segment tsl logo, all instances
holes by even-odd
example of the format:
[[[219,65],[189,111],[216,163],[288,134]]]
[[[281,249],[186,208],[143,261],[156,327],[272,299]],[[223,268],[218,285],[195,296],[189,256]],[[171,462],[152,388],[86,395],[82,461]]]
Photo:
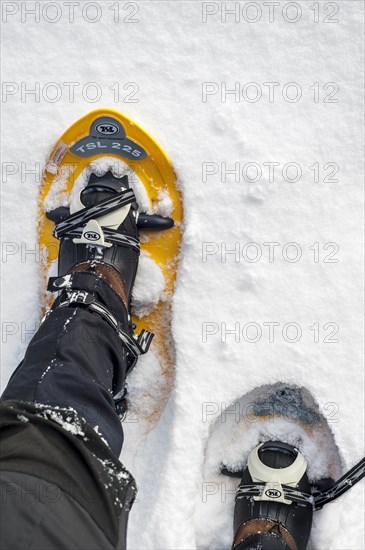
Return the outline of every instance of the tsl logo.
[[[269,489],[265,491],[265,494],[267,497],[277,499],[275,498],[280,498],[282,494],[279,490],[273,489]]]
[[[88,231],[90,232],[86,232],[84,236],[85,236],[85,238],[91,241],[96,241],[100,239],[100,235],[96,232],[94,232]]]
[[[119,129],[116,125],[110,123],[106,123],[106,124],[101,123],[96,126],[96,130],[99,134],[106,135],[113,135],[117,133],[118,133]]]

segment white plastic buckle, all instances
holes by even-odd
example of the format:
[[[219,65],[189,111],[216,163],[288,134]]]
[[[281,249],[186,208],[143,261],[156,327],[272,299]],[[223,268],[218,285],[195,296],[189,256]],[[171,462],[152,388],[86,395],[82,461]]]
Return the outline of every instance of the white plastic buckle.
[[[307,462],[303,456],[298,452],[295,462],[286,468],[279,469],[271,468],[262,463],[259,457],[258,452],[263,444],[261,444],[251,451],[248,458],[248,469],[254,483],[266,483],[260,496],[253,496],[254,501],[275,501],[290,505],[293,501],[285,499],[282,485],[286,485],[295,488],[299,483],[306,471],[307,467]]]
[[[112,246],[112,243],[105,242],[103,230],[97,220],[91,219],[86,225],[83,230],[82,236],[73,238],[73,243],[78,244],[83,243],[103,246],[108,248]]]

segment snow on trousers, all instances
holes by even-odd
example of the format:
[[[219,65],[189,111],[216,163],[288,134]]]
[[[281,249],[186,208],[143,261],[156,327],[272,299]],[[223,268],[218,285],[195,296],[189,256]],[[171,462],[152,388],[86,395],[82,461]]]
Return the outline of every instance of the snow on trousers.
[[[125,548],[128,513],[137,492],[134,479],[118,460],[123,442],[123,432],[113,396],[123,385],[127,369],[126,353],[116,332],[101,316],[81,307],[58,307],[62,294],[29,345],[24,358],[12,376],[1,398],[1,457],[0,464],[1,486],[1,548],[12,550],[28,548],[41,549],[97,549]],[[114,315],[126,331],[128,323],[127,313],[119,297],[96,274],[82,273],[73,278],[72,289],[89,291]]]

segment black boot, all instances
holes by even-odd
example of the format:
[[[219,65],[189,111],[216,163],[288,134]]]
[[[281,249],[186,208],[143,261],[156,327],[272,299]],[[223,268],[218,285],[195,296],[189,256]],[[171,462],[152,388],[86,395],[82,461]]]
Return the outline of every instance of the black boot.
[[[136,225],[137,209],[133,191],[129,188],[128,177],[116,178],[109,172],[100,178],[92,174],[87,185],[73,200],[69,209],[61,208],[47,214],[56,224],[54,235],[60,239],[60,245],[58,265],[58,273],[62,276],[74,270],[76,266],[88,263],[90,267],[97,262],[113,268],[118,272],[125,286],[128,303],[135,278],[139,259],[139,233]],[[106,267],[106,272],[110,270]]]
[[[294,488],[305,493],[311,493],[310,485],[306,473],[307,462],[298,451],[290,445],[279,442],[267,442],[255,449],[250,453],[247,467],[244,471],[236,499],[234,515],[234,541],[232,546],[233,550],[306,550],[312,524],[313,506],[309,503],[296,503],[285,499],[282,487],[286,486]],[[249,489],[255,483],[264,485],[260,496],[245,495],[245,490]]]
[[[139,214],[134,192],[129,186],[128,177],[116,178],[110,171],[103,176],[91,175],[87,184],[73,199],[69,208],[60,207],[46,215],[55,223],[54,236],[60,240],[58,270],[59,276],[50,280],[48,290],[59,291],[60,295],[52,308],[79,306],[100,314],[117,332],[128,354],[128,372],[134,365],[139,355],[145,353],[148,349],[153,335],[147,331],[143,331],[137,338],[133,333],[133,328],[130,317],[130,301],[139,261],[140,247],[138,224]],[[97,298],[96,287],[102,283],[106,283],[120,300],[120,307],[112,310]],[[154,229],[167,229],[173,225],[173,220],[156,216],[143,215],[143,228]]]
[[[47,213],[48,217],[56,223],[54,234],[60,241],[59,261],[58,268],[59,275],[64,275],[68,273],[80,264],[103,264],[105,273],[110,273],[110,267],[118,272],[125,286],[128,304],[132,290],[137,270],[140,250],[139,243],[139,228],[146,230],[162,230],[171,228],[175,222],[170,218],[164,218],[158,215],[150,215],[143,213],[139,213],[133,190],[129,188],[128,175],[118,179],[110,171],[99,177],[92,173],[86,186],[72,202],[70,208],[61,207]]]

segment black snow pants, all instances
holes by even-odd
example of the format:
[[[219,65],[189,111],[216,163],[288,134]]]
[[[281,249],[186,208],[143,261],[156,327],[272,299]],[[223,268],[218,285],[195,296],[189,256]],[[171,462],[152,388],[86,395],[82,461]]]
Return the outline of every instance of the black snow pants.
[[[123,432],[114,397],[123,386],[127,368],[127,356],[116,331],[100,315],[80,306],[72,307],[55,307],[48,315],[28,346],[25,357],[12,376],[1,398],[0,449],[1,508],[0,545],[2,550],[81,550],[125,549],[128,514],[136,494],[135,480],[118,460],[123,441]],[[100,278],[90,273],[80,273],[73,276],[67,290],[87,290],[115,316],[123,329],[128,323],[127,314],[121,300]],[[56,300],[56,306],[62,300],[62,296]]]

